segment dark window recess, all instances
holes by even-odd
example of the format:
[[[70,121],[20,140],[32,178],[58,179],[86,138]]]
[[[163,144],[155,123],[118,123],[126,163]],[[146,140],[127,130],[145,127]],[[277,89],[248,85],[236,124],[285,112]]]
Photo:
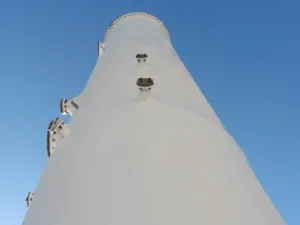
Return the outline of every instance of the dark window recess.
[[[71,105],[76,109],[78,110],[79,106],[73,101],[71,101]]]
[[[49,124],[48,129],[49,130],[52,126],[54,122],[55,121],[51,121]]]
[[[60,102],[60,109],[61,113],[64,113],[64,105],[66,102],[65,101],[67,100],[62,99]]]
[[[137,54],[136,57],[138,59],[145,59],[149,56],[146,54]]]
[[[146,60],[148,57],[148,55],[146,54],[138,54],[137,53],[136,58],[138,62],[144,61],[142,62],[146,62]]]
[[[138,78],[136,84],[141,87],[149,87],[154,85],[154,80],[153,82],[152,78]]]

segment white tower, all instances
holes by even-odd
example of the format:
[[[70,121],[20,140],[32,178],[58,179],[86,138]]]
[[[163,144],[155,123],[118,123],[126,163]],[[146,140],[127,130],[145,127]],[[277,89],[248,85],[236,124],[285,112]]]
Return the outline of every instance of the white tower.
[[[104,43],[99,44],[99,58],[88,82],[82,93],[73,99],[61,101],[61,113],[73,115],[70,121],[67,125],[60,118],[50,122],[47,138],[47,146],[49,158],[48,164],[36,189],[26,216],[22,225],[251,225],[283,225],[284,223],[251,169],[242,151],[235,141],[226,131],[171,45],[168,31],[162,22],[153,16],[143,13],[129,13],[113,22],[106,33]]]

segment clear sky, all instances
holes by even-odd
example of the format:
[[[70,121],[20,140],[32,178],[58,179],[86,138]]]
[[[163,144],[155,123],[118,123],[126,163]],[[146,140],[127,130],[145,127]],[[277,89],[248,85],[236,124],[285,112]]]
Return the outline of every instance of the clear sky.
[[[59,116],[59,102],[62,97],[70,98],[81,92],[95,64],[97,57],[97,40],[103,40],[107,28],[112,21],[123,14],[134,11],[148,12],[163,20],[169,31],[173,45],[228,130],[242,147],[259,179],[288,225],[300,225],[300,219],[300,41],[300,2],[296,0],[253,0],[249,1],[215,0],[206,1],[176,0],[171,1],[157,0],[121,0],[117,1],[81,0],[54,0],[50,1],[32,0],[1,0],[0,5],[0,83],[1,109],[0,135],[1,139],[0,156],[0,225],[20,225],[27,210],[24,199],[29,191],[34,191],[47,162],[46,149],[46,132],[49,121]]]

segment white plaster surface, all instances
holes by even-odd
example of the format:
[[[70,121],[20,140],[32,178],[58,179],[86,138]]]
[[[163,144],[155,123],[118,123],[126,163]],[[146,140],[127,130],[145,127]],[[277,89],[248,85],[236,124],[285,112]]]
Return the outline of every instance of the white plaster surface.
[[[35,191],[35,196],[22,225],[181,225],[281,225],[285,224],[255,176],[238,144],[226,131],[171,45],[162,28],[147,17],[139,16],[130,16],[117,23],[108,35],[105,50],[99,59],[81,96],[80,110],[70,119],[70,133],[60,144],[49,160],[47,166]],[[149,95],[144,101],[135,82],[142,74],[148,73],[155,83]],[[136,53],[148,54],[147,65],[142,73],[135,58]]]

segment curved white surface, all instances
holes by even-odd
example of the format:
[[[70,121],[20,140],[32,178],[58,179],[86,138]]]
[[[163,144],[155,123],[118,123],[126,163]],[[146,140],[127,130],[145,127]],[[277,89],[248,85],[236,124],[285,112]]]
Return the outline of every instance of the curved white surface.
[[[147,17],[139,16],[130,16],[121,20],[109,31],[105,45],[105,50],[99,59],[81,97],[81,105],[79,110],[72,118],[69,124],[70,133],[52,155],[35,193],[35,197],[22,225],[90,225],[94,224],[107,225],[284,225],[283,221],[254,175],[238,145],[223,127],[221,123],[174,50],[161,26]],[[137,78],[148,75],[155,81],[149,97],[144,101],[141,97],[136,82]],[[137,53],[148,54],[147,67],[141,72],[137,65],[137,61],[135,57]]]

